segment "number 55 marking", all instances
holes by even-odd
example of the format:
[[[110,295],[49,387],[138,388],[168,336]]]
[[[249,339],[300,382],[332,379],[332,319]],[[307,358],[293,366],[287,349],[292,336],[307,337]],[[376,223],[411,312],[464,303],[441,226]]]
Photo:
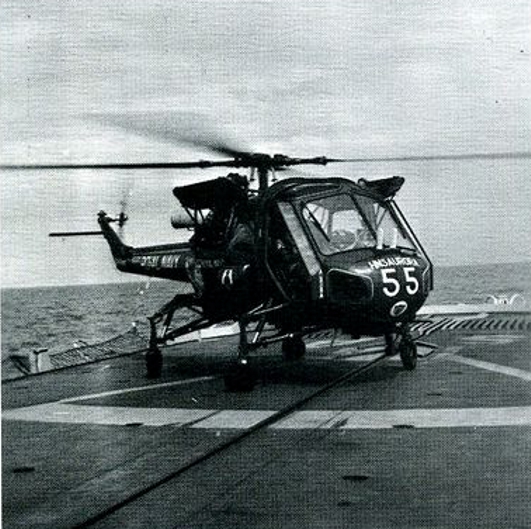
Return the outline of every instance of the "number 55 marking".
[[[395,268],[386,268],[381,270],[382,280],[384,284],[383,291],[386,296],[390,297],[394,297],[400,293],[400,282],[394,276],[397,271]],[[417,279],[413,274],[416,269],[413,267],[404,267],[403,270],[406,283],[405,287],[408,294],[413,295],[419,291],[419,283]]]
[[[395,277],[391,277],[391,274],[396,274],[396,268],[387,268],[385,269],[381,269],[382,279],[383,282],[386,286],[383,287],[383,293],[389,297],[395,297],[399,293],[400,289],[400,283]]]
[[[406,282],[406,292],[410,295],[414,295],[419,289],[419,283],[416,277],[410,274],[415,271],[415,267],[404,267],[403,269]]]

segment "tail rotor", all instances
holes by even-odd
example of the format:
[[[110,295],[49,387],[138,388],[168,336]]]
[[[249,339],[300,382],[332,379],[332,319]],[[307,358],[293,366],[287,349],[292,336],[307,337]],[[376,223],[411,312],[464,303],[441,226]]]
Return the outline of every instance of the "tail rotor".
[[[120,239],[124,240],[125,234],[124,226],[129,219],[127,212],[129,210],[130,200],[132,196],[132,190],[133,184],[131,181],[128,186],[123,190],[122,197],[119,202],[120,208],[119,213],[115,220],[118,227],[117,232]]]

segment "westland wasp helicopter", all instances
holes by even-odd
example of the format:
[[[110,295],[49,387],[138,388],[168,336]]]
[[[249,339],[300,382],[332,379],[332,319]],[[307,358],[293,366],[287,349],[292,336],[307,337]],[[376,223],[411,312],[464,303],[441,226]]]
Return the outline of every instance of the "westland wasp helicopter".
[[[100,210],[97,219],[101,232],[72,232],[73,235],[100,234],[107,240],[117,268],[123,272],[190,283],[194,290],[190,293],[179,293],[150,317],[150,335],[146,361],[147,377],[160,377],[163,361],[161,347],[180,336],[231,319],[239,324],[239,343],[235,365],[225,376],[226,388],[232,391],[250,391],[257,380],[248,363],[249,352],[280,341],[285,359],[299,359],[305,355],[304,335],[320,329],[340,330],[353,336],[385,336],[387,355],[399,354],[405,369],[414,370],[417,362],[417,348],[410,331],[410,325],[433,288],[433,264],[394,199],[405,180],[397,176],[370,181],[365,179],[292,177],[273,182],[277,172],[300,165],[352,162],[423,160],[427,157],[374,158],[370,159],[302,158],[239,151],[220,142],[202,142],[209,148],[230,158],[225,160],[165,163],[29,165],[2,167],[12,169],[180,169],[221,167],[250,170],[250,177],[233,172],[217,178],[173,188],[181,209],[172,218],[173,228],[191,229],[193,234],[187,243],[134,247],[124,244],[112,223],[122,227],[128,219],[123,212],[115,219]],[[505,158],[513,154],[448,155],[428,157],[432,159]],[[198,317],[182,325],[172,325],[174,313],[190,308]],[[258,189],[251,189],[250,182],[257,175]]]

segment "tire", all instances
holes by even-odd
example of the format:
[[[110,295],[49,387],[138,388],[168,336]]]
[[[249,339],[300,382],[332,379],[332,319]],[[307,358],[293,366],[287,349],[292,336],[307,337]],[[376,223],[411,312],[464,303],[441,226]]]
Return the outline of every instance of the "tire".
[[[306,350],[306,346],[302,338],[298,337],[291,337],[285,338],[282,342],[282,350],[283,356],[285,360],[290,361],[298,360],[304,357]]]
[[[417,346],[415,342],[410,338],[403,338],[399,346],[399,351],[400,357],[402,361],[403,367],[407,370],[414,370],[417,365]]]

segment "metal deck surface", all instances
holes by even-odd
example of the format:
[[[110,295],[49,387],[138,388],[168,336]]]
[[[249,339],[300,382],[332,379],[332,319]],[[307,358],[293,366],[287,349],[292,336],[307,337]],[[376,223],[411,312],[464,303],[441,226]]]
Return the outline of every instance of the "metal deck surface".
[[[286,364],[273,346],[252,360],[260,381],[252,393],[226,393],[221,375],[228,366],[237,345],[234,338],[180,344],[167,350],[162,379],[145,380],[143,358],[140,353],[3,383],[2,462],[3,528],[139,527],[176,528],[294,527],[435,528],[462,527],[531,528],[531,383],[530,314],[523,313],[441,315],[416,324],[422,356],[415,371],[404,371],[398,358],[389,358],[296,408],[290,407],[326,384],[380,357],[382,341],[337,340],[332,347],[326,334],[311,339],[305,360]]]

